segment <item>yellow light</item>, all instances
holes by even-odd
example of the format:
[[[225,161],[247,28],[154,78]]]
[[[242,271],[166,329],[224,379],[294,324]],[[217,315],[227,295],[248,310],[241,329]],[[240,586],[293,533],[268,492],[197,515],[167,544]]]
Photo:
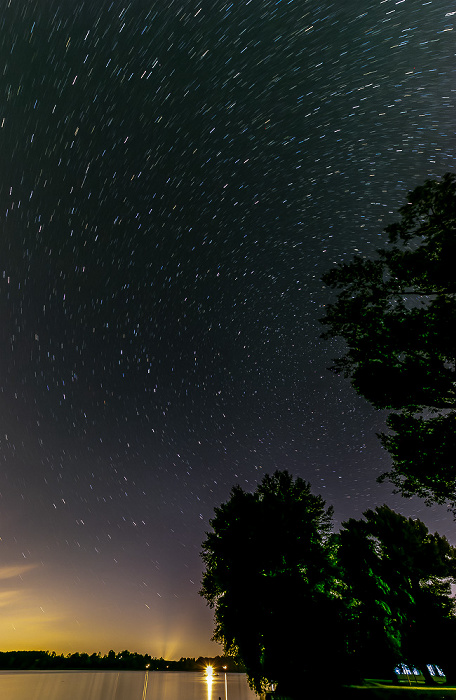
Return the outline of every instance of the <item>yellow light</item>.
[[[205,672],[206,672],[207,694],[207,700],[212,700],[212,696],[213,674],[213,667],[211,666],[207,666]]]

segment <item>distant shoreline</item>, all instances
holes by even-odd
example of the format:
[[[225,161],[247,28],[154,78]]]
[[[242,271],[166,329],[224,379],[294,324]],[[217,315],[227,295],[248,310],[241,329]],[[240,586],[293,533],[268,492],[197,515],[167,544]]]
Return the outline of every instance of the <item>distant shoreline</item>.
[[[17,670],[85,670],[89,671],[102,670],[139,670],[162,671],[202,671],[208,666],[212,666],[214,670],[230,672],[246,672],[243,664],[235,657],[218,656],[214,657],[182,657],[178,660],[168,660],[125,650],[120,652],[110,651],[106,654],[96,653],[90,654],[77,652],[65,655],[47,651],[39,650],[13,651],[0,652],[0,671]]]

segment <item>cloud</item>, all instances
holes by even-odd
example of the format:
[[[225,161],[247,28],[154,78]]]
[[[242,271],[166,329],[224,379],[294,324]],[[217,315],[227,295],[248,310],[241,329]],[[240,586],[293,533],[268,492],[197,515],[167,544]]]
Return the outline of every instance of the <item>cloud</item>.
[[[0,580],[8,579],[13,578],[20,576],[29,571],[37,567],[37,564],[29,564],[25,565],[5,566],[0,566]]]
[[[16,601],[19,595],[19,591],[10,590],[0,592],[0,607],[8,606],[12,603]]]

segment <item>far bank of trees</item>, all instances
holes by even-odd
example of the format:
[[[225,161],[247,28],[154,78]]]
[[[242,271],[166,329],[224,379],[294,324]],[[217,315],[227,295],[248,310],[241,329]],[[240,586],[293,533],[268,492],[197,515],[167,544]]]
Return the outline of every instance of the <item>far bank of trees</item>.
[[[322,498],[312,493],[310,484],[283,471],[276,471],[273,476],[266,475],[253,494],[236,485],[227,502],[217,508],[201,552],[205,566],[201,594],[215,611],[215,640],[223,644],[224,652],[238,654],[244,662],[252,687],[260,693],[271,683],[277,683],[280,694],[295,696],[313,684],[340,685],[367,677],[392,677],[395,664],[404,660],[424,666],[428,663],[442,663],[450,676],[454,664],[452,657],[456,639],[455,601],[451,596],[451,585],[456,582],[456,550],[443,535],[431,534],[421,520],[406,518],[385,505],[365,512],[362,517],[344,522],[339,533],[332,533],[332,508],[327,508]]]
[[[78,652],[65,655],[54,652],[39,650],[29,650],[25,651],[14,651],[0,652],[0,670],[126,670],[175,671],[203,671],[209,664],[219,671],[226,668],[227,672],[246,672],[241,660],[233,657],[183,657],[178,660],[167,660],[140,654],[126,650],[117,653],[111,649],[108,654],[95,653],[91,654]]]

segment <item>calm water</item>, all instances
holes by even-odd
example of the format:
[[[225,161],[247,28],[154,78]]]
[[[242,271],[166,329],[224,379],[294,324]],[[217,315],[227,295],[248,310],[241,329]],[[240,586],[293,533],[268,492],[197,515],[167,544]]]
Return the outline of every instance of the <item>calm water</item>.
[[[148,673],[123,671],[95,672],[88,671],[62,672],[19,671],[15,672],[0,671],[0,698],[7,700],[231,700],[259,700],[249,688],[244,674],[229,673],[226,677],[226,685],[223,673],[213,678],[212,682],[208,681],[203,673],[179,672],[152,672]]]

